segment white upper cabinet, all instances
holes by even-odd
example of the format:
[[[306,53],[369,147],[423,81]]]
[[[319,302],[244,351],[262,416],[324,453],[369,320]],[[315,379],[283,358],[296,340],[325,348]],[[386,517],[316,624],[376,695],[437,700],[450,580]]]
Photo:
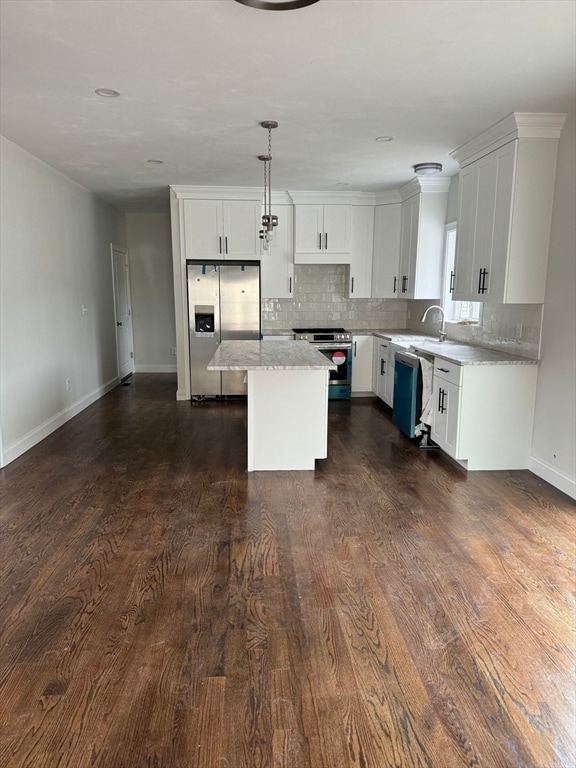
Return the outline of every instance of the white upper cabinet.
[[[350,263],[350,259],[352,236],[352,206],[347,204],[297,204],[294,209],[295,223],[295,263],[301,263],[320,264],[325,263]]]
[[[397,298],[399,289],[400,228],[401,222],[401,203],[396,203],[377,205],[375,207],[371,298]]]
[[[185,253],[187,259],[259,259],[260,243],[259,237],[261,206],[260,201],[246,200],[189,199],[183,201],[184,219]]]
[[[278,225],[274,228],[273,239],[268,250],[264,250],[262,241],[260,239],[261,256],[261,297],[266,298],[293,298],[294,266],[293,231],[293,205],[272,205],[273,214],[278,216]]]
[[[565,115],[526,113],[513,113],[451,154],[460,164],[459,199],[455,273],[454,300],[500,303],[543,303],[544,299],[556,164],[557,146]]]
[[[374,205],[359,205],[352,207],[352,238],[350,264],[348,283],[348,298],[371,298],[371,282],[373,251],[374,219]]]
[[[398,291],[398,298],[415,299],[440,299],[441,293],[443,257],[448,194],[450,178],[428,179],[416,178],[399,189],[402,198],[400,234],[400,261]]]

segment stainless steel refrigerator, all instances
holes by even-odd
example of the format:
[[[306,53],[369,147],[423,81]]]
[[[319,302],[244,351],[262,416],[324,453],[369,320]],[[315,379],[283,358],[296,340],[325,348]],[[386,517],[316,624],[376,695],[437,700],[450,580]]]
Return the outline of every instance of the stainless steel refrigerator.
[[[261,331],[260,276],[260,262],[243,263],[235,261],[208,263],[197,261],[187,261],[187,279],[191,391],[192,396],[209,396],[246,395],[245,371],[208,371],[206,367],[222,340],[259,340]]]

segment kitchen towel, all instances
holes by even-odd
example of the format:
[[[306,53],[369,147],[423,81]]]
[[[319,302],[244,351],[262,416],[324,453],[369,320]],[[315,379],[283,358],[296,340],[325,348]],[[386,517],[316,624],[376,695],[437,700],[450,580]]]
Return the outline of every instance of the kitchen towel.
[[[419,357],[420,368],[422,376],[422,411],[420,417],[421,425],[431,425],[432,421],[432,413],[433,409],[432,402],[432,391],[433,365],[430,361],[423,357]]]

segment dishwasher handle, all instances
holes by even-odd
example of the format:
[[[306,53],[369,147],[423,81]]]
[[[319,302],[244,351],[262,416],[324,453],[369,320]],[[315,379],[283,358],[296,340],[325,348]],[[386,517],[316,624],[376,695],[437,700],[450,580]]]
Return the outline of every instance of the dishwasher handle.
[[[395,354],[395,359],[396,363],[400,363],[413,368],[419,368],[419,360],[418,356],[408,352],[402,351],[396,351]]]

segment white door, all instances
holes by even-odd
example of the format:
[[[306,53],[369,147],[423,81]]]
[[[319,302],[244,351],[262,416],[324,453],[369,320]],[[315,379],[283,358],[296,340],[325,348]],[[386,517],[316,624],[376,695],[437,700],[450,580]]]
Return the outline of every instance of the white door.
[[[134,373],[134,363],[129,274],[128,253],[125,249],[112,245],[112,258],[116,332],[118,368],[118,375],[121,380]]]

